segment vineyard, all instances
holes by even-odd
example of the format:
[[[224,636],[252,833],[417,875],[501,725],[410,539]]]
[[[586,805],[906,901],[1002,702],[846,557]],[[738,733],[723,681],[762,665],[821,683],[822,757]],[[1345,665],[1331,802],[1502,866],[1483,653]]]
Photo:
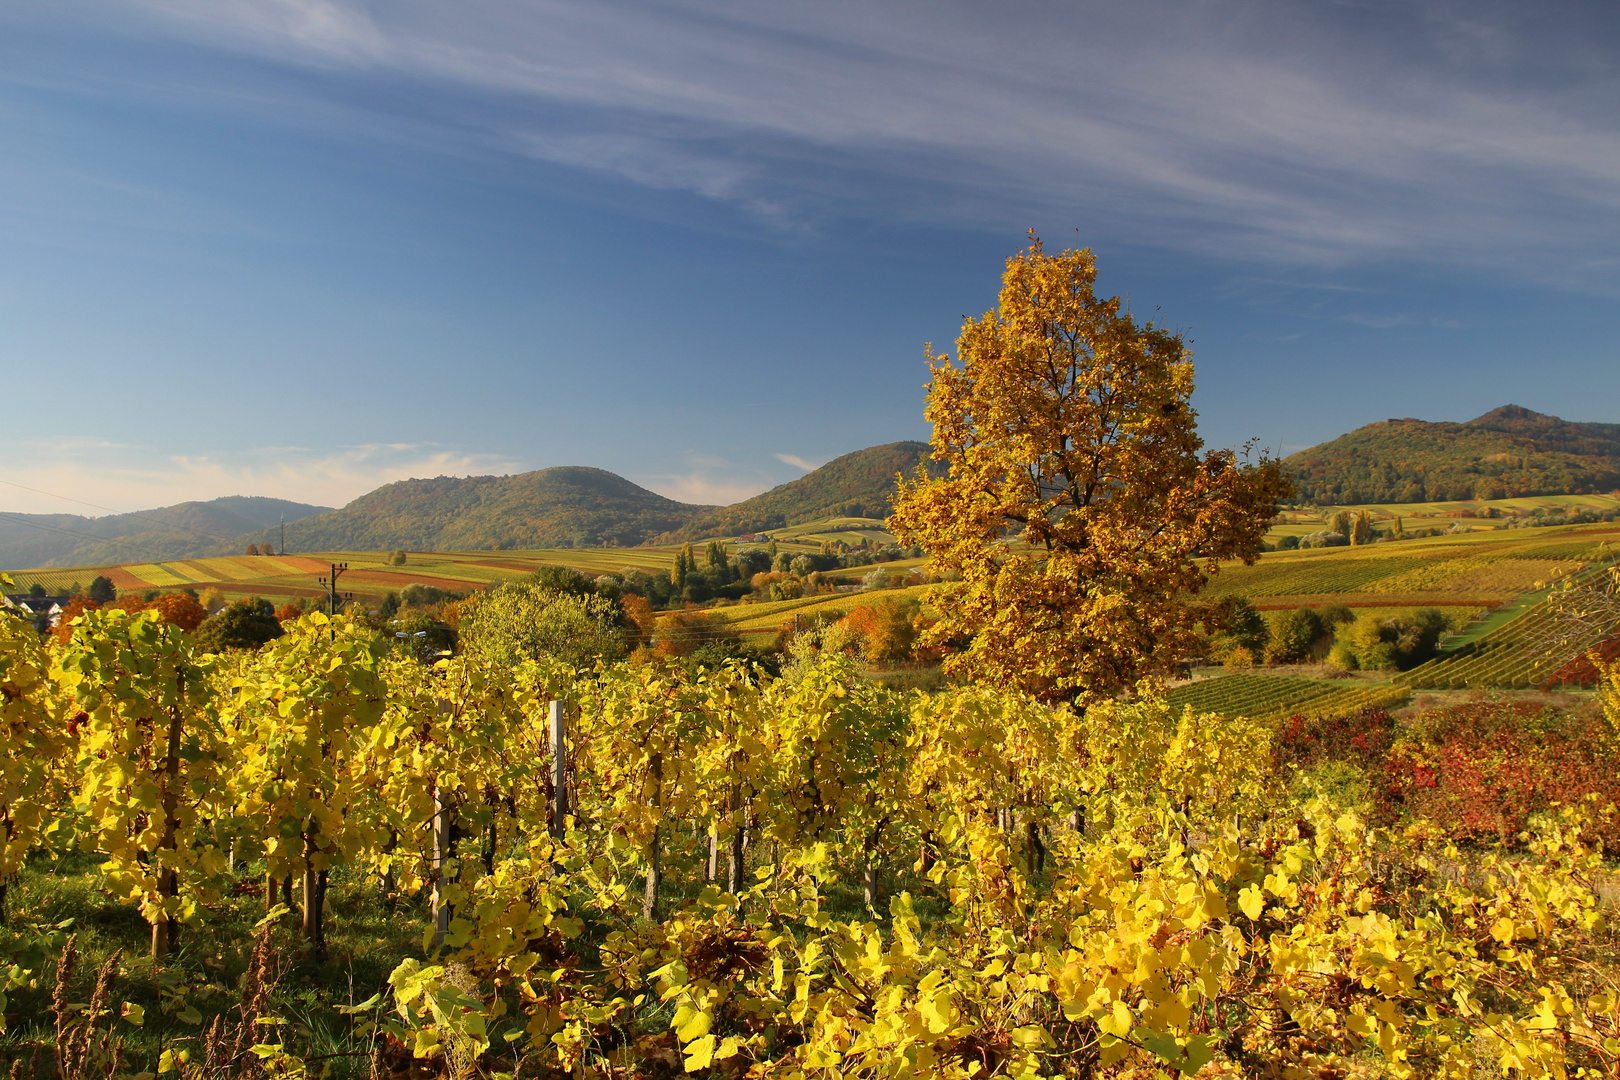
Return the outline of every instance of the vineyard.
[[[1620,607],[1607,602],[1587,618],[1574,618],[1556,595],[1530,608],[1522,615],[1395,678],[1397,684],[1417,689],[1549,689],[1568,684],[1590,684],[1597,674],[1587,655],[1595,651],[1605,660],[1613,659],[1620,641]],[[1595,566],[1585,577],[1597,578],[1606,570]]]
[[[1445,852],[1416,833],[1391,838],[1326,804],[1292,804],[1261,726],[1145,701],[1056,708],[986,687],[900,695],[856,679],[846,659],[802,648],[780,681],[735,664],[715,671],[614,666],[579,672],[528,661],[514,671],[462,655],[428,667],[394,651],[361,622],[310,615],[259,653],[195,656],[185,634],[146,615],[92,611],[50,652],[23,623],[0,619],[0,683],[5,690],[0,881],[26,881],[30,898],[65,850],[96,854],[106,895],[149,926],[145,960],[108,955],[95,975],[74,976],[77,950],[60,912],[10,905],[0,1051],[14,1077],[174,1072],[178,1077],[423,1076],[1134,1076],[1156,1074],[1467,1075],[1486,1068],[1542,1077],[1620,1067],[1620,977],[1591,887],[1598,866],[1571,814],[1548,822],[1528,857],[1451,877],[1422,872]],[[346,1000],[277,992],[278,981],[320,968],[338,926],[378,903],[418,912],[420,938],[376,985],[349,983]],[[216,926],[242,897],[259,897],[260,927],[221,938]],[[1201,693],[1266,695],[1255,682],[1215,679]],[[308,1042],[318,1024],[342,1026],[336,1046]],[[144,979],[151,992],[132,1001],[111,989]]]
[[[461,593],[529,575],[544,565],[565,566],[587,574],[667,573],[680,547],[560,549],[532,551],[412,552],[403,566],[392,565],[387,552],[333,552],[304,555],[238,556],[113,566],[8,571],[18,587],[25,590],[37,583],[53,593],[66,593],[74,584],[85,588],[95,576],[105,576],[121,591],[214,587],[228,594],[274,598],[313,597],[324,593],[316,579],[329,573],[332,562],[349,564],[340,586],[359,598],[374,602],[415,582]],[[816,552],[824,538],[852,537],[857,542],[866,535],[855,528],[856,518],[800,526],[778,542],[781,551]]]
[[[1410,697],[1410,688],[1380,684],[1348,683],[1283,676],[1237,673],[1198,681],[1178,687],[1165,694],[1164,702],[1175,710],[1190,708],[1196,713],[1208,713],[1229,718],[1245,718],[1266,725],[1297,716],[1309,719],[1342,716],[1365,709],[1390,705]]]
[[[1253,566],[1226,567],[1211,581],[1210,595],[1240,595],[1253,598],[1258,607],[1291,607],[1306,604],[1344,603],[1354,607],[1440,606],[1482,608],[1503,603],[1571,574],[1603,552],[1605,545],[1620,542],[1620,525],[1602,524],[1541,529],[1469,533],[1382,543],[1368,547],[1345,547],[1268,553]]]

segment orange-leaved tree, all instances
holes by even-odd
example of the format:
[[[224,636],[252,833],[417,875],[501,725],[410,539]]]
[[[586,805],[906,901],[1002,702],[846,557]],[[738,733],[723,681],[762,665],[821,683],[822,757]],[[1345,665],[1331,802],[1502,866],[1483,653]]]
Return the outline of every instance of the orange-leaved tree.
[[[1190,646],[1198,613],[1190,602],[1223,560],[1252,561],[1280,500],[1292,490],[1275,460],[1251,462],[1232,450],[1205,451],[1196,432],[1191,356],[1181,336],[1132,318],[1118,299],[1094,295],[1095,264],[1089,249],[1047,256],[1033,234],[1031,246],[1008,260],[997,310],[964,324],[954,365],[947,355],[932,355],[926,414],[933,425],[933,457],[949,466],[947,475],[932,480],[923,470],[901,487],[889,525],[903,543],[927,549],[933,571],[954,571],[961,579],[943,584],[932,605],[942,613],[924,643],[966,642],[946,663],[952,673],[1020,687],[1051,701],[1112,693],[1181,656]]]

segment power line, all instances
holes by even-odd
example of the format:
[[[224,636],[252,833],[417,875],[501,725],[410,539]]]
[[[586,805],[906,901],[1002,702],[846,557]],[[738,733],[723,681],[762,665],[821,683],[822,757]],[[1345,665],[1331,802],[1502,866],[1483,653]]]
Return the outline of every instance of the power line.
[[[86,501],[0,479],[0,484],[86,506],[102,510],[114,516],[125,517],[136,517],[154,521],[168,528],[194,533],[198,535],[221,540],[234,540],[237,536],[216,534],[177,523],[167,522],[152,516],[150,512],[142,512],[136,511],[124,512]],[[118,537],[90,537],[100,542],[106,542],[122,538]]]
[[[20,525],[33,528],[61,533],[83,539],[91,540],[100,543],[106,543],[115,538],[96,536],[57,526],[24,520],[0,512],[0,520],[5,520]]]

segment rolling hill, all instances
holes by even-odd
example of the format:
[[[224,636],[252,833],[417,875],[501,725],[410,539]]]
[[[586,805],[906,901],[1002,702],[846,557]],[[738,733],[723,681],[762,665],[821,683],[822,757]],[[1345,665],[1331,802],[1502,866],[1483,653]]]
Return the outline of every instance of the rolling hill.
[[[228,496],[204,502],[187,502],[150,510],[98,517],[67,514],[0,513],[0,567],[59,567],[194,557],[239,552],[249,540],[245,534],[258,534],[277,525],[283,516],[290,523],[329,512],[330,508],[264,497]],[[279,544],[279,531],[253,536]]]
[[[633,546],[715,508],[681,503],[653,493],[613,473],[596,468],[564,466],[504,476],[446,477],[407,480],[385,485],[335,511],[300,521],[287,529],[287,548],[295,552],[405,549],[432,551]],[[262,538],[276,542],[268,531]]]
[[[741,502],[694,516],[677,529],[656,538],[654,542],[671,542],[754,533],[834,516],[881,518],[888,516],[897,472],[909,476],[918,465],[928,461],[929,446],[923,442],[904,441],[872,447],[846,454],[797,479]]]
[[[556,467],[513,475],[414,479],[384,485],[335,511],[275,500],[234,498],[98,519],[61,515],[0,515],[0,567],[35,568],[153,562],[240,554],[248,543],[284,545],[278,517],[286,514],[285,547],[290,552],[386,550],[461,551],[634,546],[779,528],[834,516],[879,518],[887,515],[896,472],[910,473],[928,455],[926,443],[900,442],[849,453],[791,482],[729,507],[686,504],[661,496],[609,471],[579,466]]]
[[[336,511],[303,520],[287,529],[287,546],[292,551],[344,551],[401,548],[420,551],[527,550],[546,548],[625,547],[749,533],[835,516],[886,517],[896,472],[910,473],[928,455],[926,443],[899,442],[848,453],[797,479],[727,508],[686,504],[660,496],[608,471],[584,467],[557,467],[514,475],[403,481],[380,488]]]
[[[1460,500],[1606,492],[1620,488],[1620,424],[1570,422],[1510,404],[1465,423],[1394,419],[1366,425],[1341,437],[1285,458],[1284,467],[1295,481],[1299,501],[1321,505]]]

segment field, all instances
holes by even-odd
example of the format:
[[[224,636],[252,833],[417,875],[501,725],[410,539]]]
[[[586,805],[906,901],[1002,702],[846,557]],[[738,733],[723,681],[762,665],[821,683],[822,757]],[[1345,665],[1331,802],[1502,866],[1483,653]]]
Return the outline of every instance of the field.
[[[414,582],[462,592],[525,576],[546,565],[566,566],[591,575],[632,572],[665,573],[671,568],[679,545],[661,547],[479,551],[475,552],[409,552],[405,566],[390,566],[386,552],[331,552],[270,556],[237,556],[113,566],[8,571],[21,590],[39,582],[50,592],[66,592],[75,584],[85,588],[96,575],[107,576],[120,591],[215,587],[228,594],[262,596],[273,600],[324,594],[316,579],[329,574],[332,563],[348,563],[349,570],[339,578],[339,590],[373,602]],[[817,551],[825,539],[893,541],[876,520],[839,518],[772,532],[781,551]]]
[[[1490,500],[1414,503],[1387,503],[1286,510],[1265,539],[1273,543],[1285,535],[1302,536],[1325,529],[1324,519],[1343,510],[1351,512],[1366,510],[1379,522],[1387,525],[1398,518],[1407,529],[1412,529],[1456,526],[1464,530],[1492,531],[1503,518],[1530,513],[1538,509],[1548,511],[1590,510],[1600,513],[1620,510],[1620,495],[1591,494],[1587,495],[1556,495]],[[1495,520],[1464,517],[1460,515],[1493,509],[1504,517]]]
[[[1211,581],[1210,596],[1244,595],[1263,611],[1344,604],[1360,613],[1393,618],[1426,606],[1443,608],[1461,630],[1448,639],[1444,656],[1377,689],[1276,677],[1236,674],[1176,689],[1175,702],[1230,715],[1237,709],[1257,718],[1336,711],[1399,699],[1416,689],[1528,687],[1546,683],[1590,641],[1544,648],[1545,620],[1536,610],[1549,584],[1620,544],[1620,524],[1603,523],[1532,529],[1463,532],[1366,546],[1266,553],[1253,567],[1227,566]],[[274,600],[323,595],[318,580],[335,561],[349,564],[339,589],[372,604],[414,582],[462,593],[526,575],[545,565],[567,566],[589,574],[667,571],[678,547],[408,553],[406,566],[391,566],[382,552],[352,552],[211,558],[106,567],[14,571],[11,576],[25,589],[36,582],[55,592],[104,574],[123,591],[214,587],[233,595],[258,595]],[[839,613],[888,597],[927,598],[929,585],[877,592],[841,592],[780,601],[716,606],[712,615],[750,640],[767,639],[793,618]],[[816,551],[825,539],[893,541],[875,519],[836,518],[773,532],[780,551]],[[1505,500],[1505,504],[1607,507],[1608,497]],[[865,565],[824,575],[847,588],[875,568]],[[878,564],[885,571],[902,574],[925,567],[925,558]]]
[[[1338,716],[1371,707],[1390,705],[1411,696],[1411,690],[1403,686],[1354,680],[1323,680],[1249,673],[1236,673],[1193,682],[1173,689],[1166,696],[1166,701],[1178,710],[1188,707],[1199,713],[1211,713],[1228,717],[1244,717],[1265,723],[1300,715],[1307,718]]]
[[[1369,546],[1268,552],[1253,566],[1227,566],[1212,580],[1209,595],[1243,595],[1263,610],[1341,604],[1357,609],[1386,609],[1430,606],[1482,610],[1503,606],[1596,558],[1606,544],[1620,544],[1620,522],[1464,533],[1382,543]]]

